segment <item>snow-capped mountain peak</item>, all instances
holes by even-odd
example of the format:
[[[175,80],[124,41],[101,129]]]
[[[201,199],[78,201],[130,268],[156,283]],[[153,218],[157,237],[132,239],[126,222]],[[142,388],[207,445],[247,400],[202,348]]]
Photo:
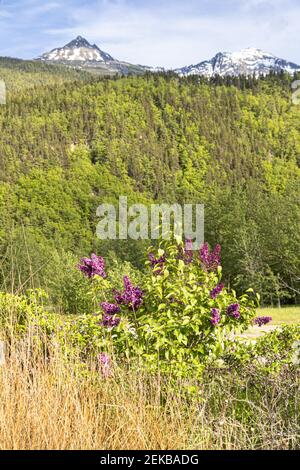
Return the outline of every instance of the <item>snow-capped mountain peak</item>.
[[[220,52],[214,56],[211,60],[204,61],[197,64],[184,67],[174,70],[182,76],[193,75],[203,75],[209,77],[217,75],[223,76],[234,75],[232,76],[245,75],[266,75],[272,71],[279,72],[283,70],[292,73],[300,70],[300,66],[291,62],[279,58],[272,54],[259,49],[249,47],[236,52]]]
[[[81,36],[77,36],[77,37],[64,46],[64,47],[73,48],[87,47],[90,48],[92,47],[90,43],[84,38]]]
[[[63,47],[53,49],[49,52],[44,53],[39,59],[44,61],[63,62],[108,62],[114,60],[112,56],[107,53],[103,51],[96,45],[91,45],[86,39],[81,36],[77,36],[77,37]]]
[[[81,36],[78,36],[62,47],[59,47],[43,54],[35,60],[37,60],[52,63],[56,63],[64,65],[68,67],[89,71],[99,75],[109,76],[114,75],[142,74],[151,69],[150,67],[140,65],[136,65],[120,60],[115,59],[109,54],[100,49],[96,44],[91,44],[88,40]]]

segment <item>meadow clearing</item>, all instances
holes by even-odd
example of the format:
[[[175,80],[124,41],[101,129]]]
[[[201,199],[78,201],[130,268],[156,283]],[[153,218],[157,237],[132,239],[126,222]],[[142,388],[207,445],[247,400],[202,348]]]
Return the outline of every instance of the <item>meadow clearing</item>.
[[[291,324],[300,324],[300,306],[283,306],[285,307],[278,308],[266,307],[257,309],[257,313],[260,315],[272,316],[272,325]]]
[[[283,325],[300,325],[300,306],[285,306],[280,308],[272,307],[257,308],[257,314],[263,316],[268,316],[272,318],[272,321],[267,325],[259,327],[255,325],[250,327],[245,334],[246,337],[254,339],[261,336],[265,333],[273,330]]]

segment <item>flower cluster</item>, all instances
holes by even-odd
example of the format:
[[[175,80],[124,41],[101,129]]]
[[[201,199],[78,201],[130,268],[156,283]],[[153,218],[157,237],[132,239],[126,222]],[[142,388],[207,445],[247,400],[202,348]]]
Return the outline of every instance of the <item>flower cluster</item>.
[[[213,326],[215,326],[220,322],[221,318],[221,316],[219,310],[217,308],[213,308],[211,311],[211,316],[210,321]]]
[[[142,304],[144,293],[138,286],[133,286],[128,276],[124,276],[123,280],[124,284],[124,288],[123,292],[115,291],[115,298],[116,302],[120,305],[122,304],[127,306],[133,310],[137,310],[140,306]]]
[[[193,259],[194,253],[192,249],[192,240],[189,239],[185,241],[185,246],[183,250],[182,246],[179,246],[178,251],[179,251],[178,255],[178,259],[179,259],[183,260],[185,264],[189,264],[193,262]]]
[[[204,243],[200,249],[199,257],[204,267],[208,270],[214,271],[215,270],[220,266],[221,260],[221,246],[217,244],[212,252],[210,252],[209,247],[207,243]]]
[[[102,302],[101,305],[101,306],[105,313],[109,315],[112,315],[116,314],[120,312],[120,308],[118,305],[106,302]]]
[[[110,356],[105,353],[100,353],[98,357],[98,361],[100,369],[101,372],[104,377],[110,377],[112,374],[111,364],[111,360]]]
[[[262,317],[258,317],[254,319],[254,324],[258,325],[260,327],[267,324],[272,321],[272,317],[266,316],[260,316]]]
[[[104,278],[106,277],[105,268],[105,263],[103,258],[93,253],[90,258],[82,258],[81,261],[82,264],[78,265],[78,267],[88,278],[92,278],[97,275],[102,276],[100,277]]]
[[[236,319],[238,319],[240,318],[240,314],[239,309],[240,307],[238,303],[236,303],[229,305],[227,308],[227,315],[232,317]]]
[[[163,272],[164,266],[166,259],[165,255],[162,256],[156,259],[153,253],[149,253],[148,257],[151,266],[154,271],[154,275],[159,275]]]
[[[223,283],[219,283],[216,287],[211,290],[210,293],[211,298],[215,299],[221,292],[223,290],[224,286],[224,284]]]
[[[120,312],[120,308],[118,305],[106,302],[101,302],[101,306],[104,312],[102,318],[101,325],[110,329],[111,329],[119,325],[121,319],[119,317],[115,317],[116,314]]]
[[[115,317],[108,314],[104,313],[102,319],[102,320],[100,323],[101,325],[110,329],[111,329],[119,325],[121,319],[119,317]]]

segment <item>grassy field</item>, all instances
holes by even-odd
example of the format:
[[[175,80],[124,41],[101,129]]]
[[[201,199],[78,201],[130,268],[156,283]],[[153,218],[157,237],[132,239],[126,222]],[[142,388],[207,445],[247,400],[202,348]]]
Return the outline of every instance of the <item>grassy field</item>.
[[[300,306],[287,306],[289,307],[276,308],[268,307],[264,308],[260,308],[257,312],[258,316],[268,316],[272,317],[271,325],[292,324],[300,324]]]
[[[272,317],[272,321],[268,324],[261,327],[257,326],[252,326],[241,336],[249,339],[254,340],[261,336],[265,333],[270,331],[279,326],[284,324],[291,325],[300,325],[300,306],[288,306],[286,307],[278,308],[266,307],[257,309],[257,316],[267,316]]]

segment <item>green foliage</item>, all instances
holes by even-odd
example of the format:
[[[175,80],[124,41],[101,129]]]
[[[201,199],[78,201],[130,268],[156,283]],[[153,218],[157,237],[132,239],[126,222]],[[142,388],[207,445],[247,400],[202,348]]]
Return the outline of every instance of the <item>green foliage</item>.
[[[42,303],[47,297],[43,291],[39,290],[29,291],[28,290],[27,295],[21,295],[19,296],[7,293],[0,292],[0,325],[3,333],[12,334],[17,334],[25,330],[28,323],[32,320],[39,317],[43,311]]]
[[[223,365],[233,367],[239,369],[254,366],[263,373],[278,372],[287,367],[299,367],[300,361],[300,327],[297,325],[284,325],[270,332],[266,333],[255,341],[250,342],[239,339],[232,341],[227,344],[227,349],[223,357]]]
[[[219,267],[217,272],[205,270],[199,258],[195,257],[193,262],[185,264],[184,260],[178,259],[178,244],[170,245],[163,243],[156,256],[166,256],[166,263],[162,275],[152,275],[146,286],[146,293],[145,301],[141,309],[140,318],[142,332],[144,353],[155,364],[158,360],[162,364],[186,371],[190,364],[194,367],[203,364],[208,359],[216,358],[221,354],[228,337],[235,332],[244,331],[250,323],[255,313],[255,301],[250,299],[247,294],[237,298],[235,292],[224,288],[214,300],[209,293],[221,282],[221,268]],[[239,303],[239,318],[237,319],[229,316],[226,312],[228,305]],[[217,326],[211,323],[212,309],[218,309],[221,318]]]
[[[91,295],[89,293],[89,286],[88,281],[78,272],[78,259],[71,253],[53,251],[52,256],[45,269],[44,277],[45,279],[45,287],[51,296],[50,298],[51,304],[55,306],[57,311],[63,313],[67,312],[70,314],[82,314],[88,312],[92,312],[93,303]]]
[[[221,281],[221,266],[216,271],[204,266],[197,253],[187,264],[179,255],[184,248],[176,242],[163,241],[158,249],[157,258],[163,257],[164,261],[162,271],[157,270],[158,266],[149,272],[139,284],[143,294],[137,293],[138,299],[142,295],[143,300],[141,305],[128,304],[121,302],[120,324],[114,328],[101,327],[107,343],[105,350],[119,359],[138,359],[140,364],[153,371],[158,367],[162,371],[186,376],[190,373],[199,374],[207,361],[213,361],[223,354],[226,343],[232,334],[244,331],[250,324],[255,314],[256,300],[245,294],[238,298],[235,292],[224,288],[215,298],[210,293]],[[91,280],[94,292],[102,294],[102,301],[115,302],[113,295],[115,286],[109,279],[96,276]],[[232,304],[237,305],[238,312],[235,317],[228,313],[227,308]],[[220,317],[216,323],[212,322],[213,309],[216,309]],[[155,256],[152,248],[151,256]],[[101,320],[101,308],[99,314]]]
[[[0,57],[0,79],[5,81],[9,99],[13,96],[19,95],[25,90],[38,91],[38,87],[49,85],[55,85],[76,80],[80,81],[90,79],[90,77],[84,72],[70,68],[47,64],[47,63]]]
[[[293,364],[296,366],[300,364],[300,326],[292,326],[284,326],[273,331],[258,339],[255,348],[255,353],[262,361],[265,367],[273,367],[275,368],[280,367],[284,364]]]
[[[108,353],[116,366],[129,364],[131,368],[145,369],[149,372],[196,379],[208,374],[212,371],[238,373],[239,380],[252,371],[265,376],[282,374],[287,368],[296,370],[300,362],[300,326],[283,326],[251,342],[240,338],[238,333],[246,329],[255,314],[254,301],[245,295],[237,299],[234,292],[225,290],[215,299],[211,299],[209,293],[212,286],[219,279],[217,273],[205,271],[195,260],[193,264],[182,266],[181,260],[172,259],[172,250],[178,247],[168,245],[169,262],[165,269],[169,274],[160,276],[150,275],[145,281],[145,294],[142,306],[135,310],[122,306],[121,321],[117,327],[109,328],[102,325],[100,310],[94,314],[71,316],[65,316],[49,313],[43,305],[48,298],[43,291],[28,291],[27,295],[18,296],[4,293],[0,294],[1,331],[3,339],[7,339],[11,342],[12,338],[29,336],[33,354],[42,354],[47,357],[58,349],[63,353],[66,361],[77,359],[82,363],[83,370],[87,370],[89,362],[97,363],[97,356],[104,352]],[[107,299],[112,287],[110,280],[94,277],[92,289],[98,298]],[[233,302],[239,302],[241,317],[233,319],[226,314],[226,307]],[[211,309],[217,306],[221,309],[221,321],[214,326],[210,321]],[[178,295],[184,300],[183,304],[172,302],[166,307],[169,299],[168,290],[170,295]],[[187,392],[194,394],[197,390],[187,385]],[[164,294],[164,304],[160,298],[161,290]],[[201,282],[200,286],[194,277],[194,273]]]

